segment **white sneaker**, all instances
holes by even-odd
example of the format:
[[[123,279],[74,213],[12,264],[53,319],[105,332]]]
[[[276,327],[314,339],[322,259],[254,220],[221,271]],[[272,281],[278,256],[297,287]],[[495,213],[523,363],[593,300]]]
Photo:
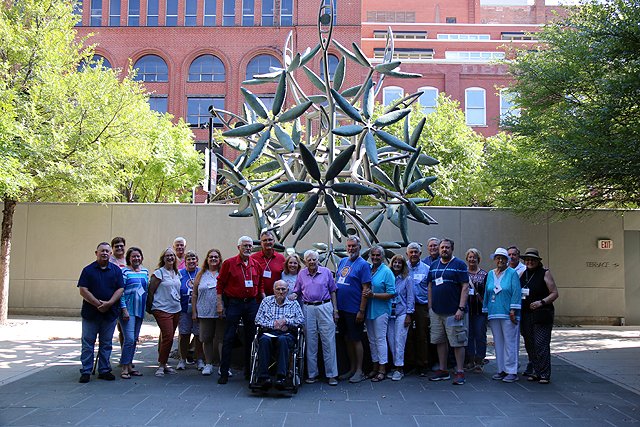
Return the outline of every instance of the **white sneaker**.
[[[205,365],[205,363],[200,359],[198,359],[196,363],[196,366],[199,371],[202,371],[204,369]]]
[[[232,377],[233,375],[230,369],[228,371],[228,377]],[[218,369],[218,375],[221,375],[220,366]]]
[[[156,370],[155,375],[157,377],[164,377],[165,375],[164,371],[164,367],[160,367]]]
[[[184,360],[180,360],[177,365],[176,368],[178,370],[184,370],[186,369],[186,365]]]
[[[212,374],[213,366],[210,364],[205,364],[202,370],[202,375],[207,376]]]
[[[403,378],[404,374],[401,372],[397,370],[393,373],[393,374],[391,379],[394,381],[399,381]]]

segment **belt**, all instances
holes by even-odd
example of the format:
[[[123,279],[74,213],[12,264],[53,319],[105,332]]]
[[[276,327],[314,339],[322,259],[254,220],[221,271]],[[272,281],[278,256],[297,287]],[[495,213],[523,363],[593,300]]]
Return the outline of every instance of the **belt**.
[[[228,297],[230,302],[243,303],[251,302],[255,301],[255,297],[241,298]]]
[[[306,302],[305,300],[304,304],[307,305],[318,306],[327,303],[331,301],[332,300],[328,299],[327,300],[315,302]]]

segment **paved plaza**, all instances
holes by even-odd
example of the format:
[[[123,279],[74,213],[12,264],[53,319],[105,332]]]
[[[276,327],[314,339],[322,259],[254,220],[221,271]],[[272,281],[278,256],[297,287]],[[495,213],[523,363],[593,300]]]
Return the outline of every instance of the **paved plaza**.
[[[335,388],[323,383],[302,386],[297,395],[275,394],[252,394],[238,370],[224,387],[216,383],[217,376],[204,377],[193,368],[162,378],[154,378],[157,328],[153,322],[145,323],[142,333],[144,340],[136,357],[136,364],[145,376],[128,380],[102,381],[93,377],[89,384],[79,384],[79,319],[54,319],[12,318],[10,326],[0,327],[0,426],[124,426],[228,426],[384,426],[459,425],[468,426],[498,425],[519,426],[604,426],[636,424],[640,422],[640,328],[625,327],[593,328],[558,328],[554,330],[552,383],[546,386],[524,380],[511,384],[492,381],[493,358],[483,374],[467,374],[467,384],[457,387],[448,382],[433,383],[424,378],[409,376],[398,382],[387,380],[375,384],[369,381],[358,384],[341,383]],[[119,347],[116,343],[112,361],[117,361]]]

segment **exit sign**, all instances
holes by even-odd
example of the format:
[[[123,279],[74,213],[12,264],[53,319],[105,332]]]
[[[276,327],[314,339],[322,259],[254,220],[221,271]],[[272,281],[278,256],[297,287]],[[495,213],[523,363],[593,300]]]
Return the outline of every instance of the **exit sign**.
[[[602,240],[598,240],[598,248],[600,249],[607,250],[611,250],[613,247],[613,241],[609,239],[600,239]]]

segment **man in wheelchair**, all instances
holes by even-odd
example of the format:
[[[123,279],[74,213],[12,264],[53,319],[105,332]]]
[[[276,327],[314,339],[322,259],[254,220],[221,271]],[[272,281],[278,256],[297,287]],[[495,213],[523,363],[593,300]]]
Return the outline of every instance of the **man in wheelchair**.
[[[256,325],[261,327],[258,339],[258,365],[257,386],[265,390],[271,387],[272,381],[269,371],[272,355],[275,357],[277,365],[276,370],[275,388],[281,390],[285,389],[287,372],[289,366],[290,354],[294,346],[295,336],[298,327],[304,323],[304,316],[300,306],[297,301],[287,299],[288,285],[284,280],[279,280],[274,283],[274,294],[263,299],[258,310],[255,320]]]

